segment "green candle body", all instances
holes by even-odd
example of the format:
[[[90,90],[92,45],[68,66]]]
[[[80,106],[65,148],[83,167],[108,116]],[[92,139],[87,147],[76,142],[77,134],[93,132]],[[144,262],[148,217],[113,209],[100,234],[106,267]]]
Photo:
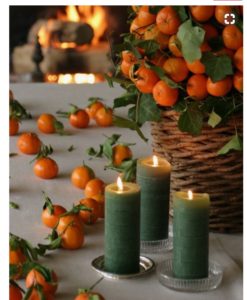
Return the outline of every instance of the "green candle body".
[[[208,194],[199,194],[193,193],[193,200],[189,200],[187,192],[175,192],[173,199],[173,210],[174,208],[173,217],[173,270],[174,276],[178,278],[191,279],[204,278],[208,276],[208,244],[209,236],[208,232],[209,212],[209,205],[210,203]]]
[[[123,192],[118,192],[116,184],[111,184],[106,187],[105,196],[106,200],[105,205],[105,253],[104,266],[106,271],[118,274],[130,274],[139,272],[140,246],[140,189],[138,185],[133,183],[124,183],[124,188]]]
[[[170,174],[171,168],[169,163],[165,159],[159,158],[158,161],[158,166],[153,166],[152,157],[147,158],[139,159],[137,163],[137,182],[141,188],[141,241],[156,241],[166,239],[168,238],[169,212],[170,179]]]

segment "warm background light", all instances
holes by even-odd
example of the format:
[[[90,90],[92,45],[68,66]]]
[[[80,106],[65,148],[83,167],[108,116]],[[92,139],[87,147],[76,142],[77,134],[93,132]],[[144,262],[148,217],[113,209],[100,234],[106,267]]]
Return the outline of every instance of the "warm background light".
[[[154,154],[152,158],[153,160],[153,166],[156,167],[158,166],[158,157],[155,155]]]
[[[193,194],[191,190],[188,191],[188,196],[189,200],[193,200]]]

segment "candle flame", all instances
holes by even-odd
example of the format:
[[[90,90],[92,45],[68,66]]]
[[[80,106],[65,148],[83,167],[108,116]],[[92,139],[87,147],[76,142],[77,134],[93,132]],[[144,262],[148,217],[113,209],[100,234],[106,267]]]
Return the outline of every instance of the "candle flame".
[[[123,184],[122,180],[120,176],[118,176],[117,181],[118,191],[123,191]]]
[[[158,157],[155,155],[154,154],[152,158],[153,160],[153,166],[156,167],[158,166]]]
[[[193,193],[190,189],[188,192],[188,196],[189,200],[193,200]]]

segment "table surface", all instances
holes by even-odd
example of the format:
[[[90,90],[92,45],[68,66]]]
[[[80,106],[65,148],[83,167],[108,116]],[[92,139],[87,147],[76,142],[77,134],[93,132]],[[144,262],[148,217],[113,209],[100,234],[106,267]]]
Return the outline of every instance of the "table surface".
[[[107,183],[115,181],[117,174],[112,171],[105,171],[104,166],[107,162],[103,159],[96,159],[90,160],[86,153],[88,147],[96,147],[105,140],[105,135],[110,136],[114,133],[121,133],[121,140],[136,143],[133,147],[133,153],[136,158],[151,155],[151,138],[148,124],[143,127],[143,131],[149,139],[148,143],[143,142],[136,133],[130,130],[112,127],[108,128],[99,128],[92,122],[87,129],[75,129],[70,126],[67,120],[62,120],[69,135],[61,136],[56,134],[46,135],[38,132],[35,120],[42,112],[55,113],[59,109],[67,111],[70,102],[84,108],[87,104],[87,98],[94,96],[103,97],[107,104],[111,105],[114,98],[123,92],[120,87],[109,88],[106,84],[84,85],[24,84],[11,84],[15,96],[26,108],[33,115],[33,119],[22,121],[20,129],[20,133],[28,131],[36,132],[45,144],[51,144],[54,150],[52,157],[56,160],[59,166],[59,176],[52,180],[43,180],[34,176],[30,162],[33,157],[19,153],[16,144],[18,136],[10,137],[10,152],[19,154],[10,158],[10,200],[20,205],[20,210],[10,209],[10,231],[30,241],[35,245],[39,243],[44,243],[49,230],[42,225],[40,218],[43,204],[42,197],[43,190],[53,201],[69,208],[80,199],[83,198],[83,192],[72,185],[70,181],[70,175],[73,168],[81,164],[83,160],[95,170],[96,175]],[[241,300],[243,296],[242,291],[243,287],[242,274],[243,266],[243,239],[241,234],[229,235],[210,233],[210,260],[214,260],[222,265],[224,272],[223,281],[219,288],[213,291],[200,293],[187,293],[170,290],[160,284],[155,272],[146,275],[142,277],[113,281],[115,280],[104,279],[97,284],[94,290],[103,294],[107,300],[147,299],[194,300],[218,299]],[[74,299],[78,288],[89,288],[102,277],[91,268],[91,260],[103,254],[104,230],[104,220],[99,220],[94,226],[85,226],[86,238],[85,246],[78,250],[70,251],[61,249],[51,252],[45,257],[41,259],[42,263],[55,270],[59,278],[59,286],[56,299],[65,300]],[[149,255],[158,265],[168,254]],[[68,148],[73,144],[75,151],[69,152]],[[120,112],[123,116],[126,112],[124,108]]]

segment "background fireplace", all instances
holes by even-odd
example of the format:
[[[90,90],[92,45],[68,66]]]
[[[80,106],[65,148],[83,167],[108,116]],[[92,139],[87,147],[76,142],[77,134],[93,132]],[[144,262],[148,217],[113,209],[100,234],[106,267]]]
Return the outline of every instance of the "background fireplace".
[[[35,67],[32,57],[35,50],[35,43],[38,35],[42,51],[43,59],[40,65],[42,71],[45,75],[44,80],[49,82],[70,83],[84,83],[82,82],[92,83],[102,80],[102,74],[111,71],[113,65],[110,56],[110,43],[116,43],[120,42],[120,33],[128,31],[127,16],[127,6],[21,6],[10,6],[10,59],[11,81],[17,81],[30,80],[30,75],[33,71]]]

